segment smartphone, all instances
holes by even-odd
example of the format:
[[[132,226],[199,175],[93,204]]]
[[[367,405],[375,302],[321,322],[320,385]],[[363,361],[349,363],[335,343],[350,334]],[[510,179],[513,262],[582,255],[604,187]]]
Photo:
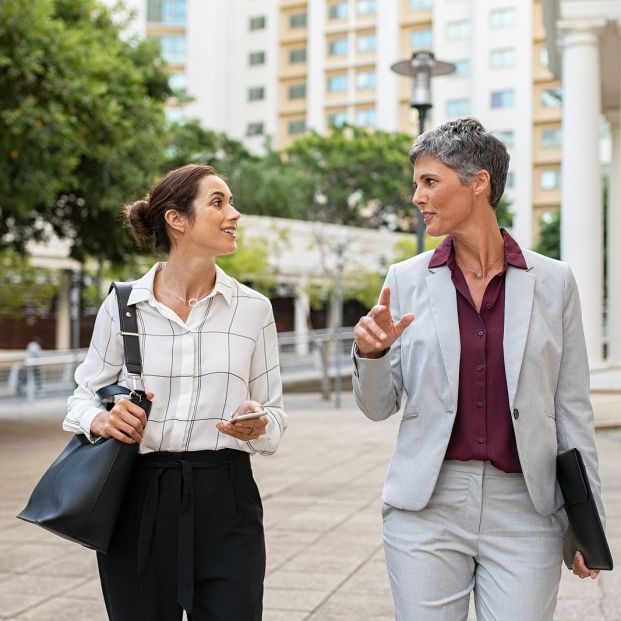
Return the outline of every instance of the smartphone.
[[[257,412],[252,412],[235,416],[229,422],[235,422],[259,418],[267,414],[266,410],[262,410]]]

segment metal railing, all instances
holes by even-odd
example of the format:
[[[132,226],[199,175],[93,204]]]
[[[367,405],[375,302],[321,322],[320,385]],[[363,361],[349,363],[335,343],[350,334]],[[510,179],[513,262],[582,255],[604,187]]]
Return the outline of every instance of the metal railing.
[[[31,401],[40,397],[59,396],[70,393],[75,386],[74,375],[76,367],[84,360],[87,349],[57,351],[42,351],[38,357],[29,357],[23,352],[0,354],[0,399],[13,398],[25,399]],[[353,327],[346,327],[335,331],[330,329],[309,331],[305,333],[287,332],[278,334],[278,339],[281,370],[284,381],[313,381],[325,376],[334,377],[337,372],[346,376],[350,371],[350,352],[353,340]]]

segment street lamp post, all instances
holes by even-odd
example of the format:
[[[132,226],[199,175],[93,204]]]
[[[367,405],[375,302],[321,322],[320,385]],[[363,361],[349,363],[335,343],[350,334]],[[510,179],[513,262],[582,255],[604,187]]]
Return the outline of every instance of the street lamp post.
[[[432,76],[446,75],[455,71],[455,64],[435,60],[434,54],[427,50],[421,50],[413,53],[411,59],[395,62],[390,69],[397,74],[413,77],[410,107],[418,110],[419,136],[425,131],[425,123],[427,112],[432,108],[431,95],[431,80]],[[425,227],[422,213],[418,209],[416,230],[417,236],[417,253],[424,252],[424,239]]]

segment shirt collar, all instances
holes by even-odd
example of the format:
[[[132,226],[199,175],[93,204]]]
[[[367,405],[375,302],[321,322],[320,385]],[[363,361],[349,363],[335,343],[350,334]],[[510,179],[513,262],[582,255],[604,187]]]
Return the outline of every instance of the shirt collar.
[[[127,304],[132,305],[142,301],[155,302],[155,297],[153,291],[154,281],[156,273],[165,266],[165,263],[155,263],[151,269],[140,278],[132,283],[132,290]],[[216,265],[216,281],[213,290],[205,297],[208,298],[221,294],[230,306],[233,294],[234,283],[234,279],[223,271],[220,267]]]
[[[509,234],[504,228],[500,228],[504,241],[504,247],[505,261],[507,265],[511,265],[520,269],[528,269],[526,261],[519,245]],[[448,264],[450,258],[454,252],[453,237],[448,235],[436,249],[433,254],[429,263],[428,267],[433,268]]]

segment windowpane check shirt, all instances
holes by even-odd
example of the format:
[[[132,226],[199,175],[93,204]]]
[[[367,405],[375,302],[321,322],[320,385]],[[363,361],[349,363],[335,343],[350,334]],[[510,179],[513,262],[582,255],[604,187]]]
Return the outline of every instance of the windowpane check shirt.
[[[157,264],[135,283],[128,303],[136,305],[145,389],[155,394],[139,452],[215,450],[230,448],[253,453],[272,454],[276,449],[288,422],[283,408],[276,328],[271,304],[265,296],[241,284],[217,266],[215,286],[210,294],[198,302],[184,322],[169,308],[158,301],[153,294],[154,275],[164,264]],[[77,388],[68,401],[68,412],[63,425],[65,430],[90,436],[91,421],[104,407],[95,392],[102,387],[117,383],[132,388],[133,384],[126,377],[116,294],[112,291],[100,308],[86,358],[76,371]],[[258,440],[241,441],[220,432],[215,425],[219,420],[230,419],[242,402],[251,399],[265,405],[269,420],[265,435]]]

